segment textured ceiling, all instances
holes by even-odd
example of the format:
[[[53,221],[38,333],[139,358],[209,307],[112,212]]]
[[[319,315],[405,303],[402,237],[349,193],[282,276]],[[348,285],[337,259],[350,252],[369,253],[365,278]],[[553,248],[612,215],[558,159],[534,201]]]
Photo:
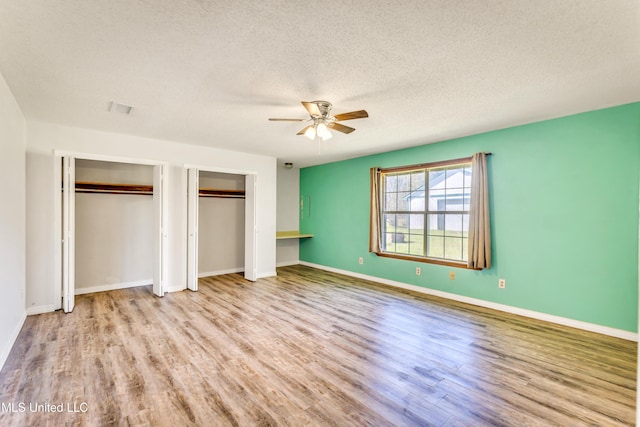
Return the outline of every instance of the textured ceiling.
[[[28,119],[176,141],[273,156],[303,166],[426,143],[640,100],[640,2],[634,0],[444,1],[325,1],[316,3],[285,1],[129,0],[0,0],[0,70]],[[316,144],[296,133],[305,123],[269,122],[268,117],[308,118],[299,101],[328,100],[334,104],[334,113],[366,109],[371,117],[344,123],[358,129],[350,135],[337,134],[320,153]],[[130,117],[107,112],[111,100],[135,106]]]

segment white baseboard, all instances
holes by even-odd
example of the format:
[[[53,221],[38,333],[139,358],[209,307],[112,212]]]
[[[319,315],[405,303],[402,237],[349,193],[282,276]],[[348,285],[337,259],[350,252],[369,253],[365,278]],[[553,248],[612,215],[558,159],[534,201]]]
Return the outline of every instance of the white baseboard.
[[[47,313],[55,311],[55,308],[53,304],[48,304],[50,305],[34,306],[27,308],[26,312],[27,316],[40,314]]]
[[[112,284],[105,285],[95,286],[84,288],[80,288],[76,287],[75,292],[76,295],[80,295],[84,294],[114,290],[123,289],[134,287],[151,285],[153,283],[153,279],[149,279],[147,280],[143,280]]]
[[[23,326],[27,315],[25,310],[21,316],[19,320],[11,334],[9,339],[4,348],[0,354],[0,371],[3,367],[12,349]]]
[[[186,290],[186,286],[182,286],[178,287],[174,286],[175,287],[168,287],[165,289],[165,293],[169,293],[178,292]]]
[[[213,276],[243,272],[244,272],[244,267],[236,267],[238,268],[234,268],[214,271],[201,273],[198,274],[198,278],[208,277]]]
[[[332,272],[375,282],[391,286],[414,291],[474,305],[492,309],[535,319],[611,336],[631,341],[638,341],[638,334],[627,331],[595,324],[549,314],[534,311],[460,295],[432,289],[391,280],[312,263],[300,260],[300,264],[311,267]]]
[[[283,267],[288,266],[301,264],[299,260],[293,260],[291,261],[283,261],[276,263],[276,267]]]

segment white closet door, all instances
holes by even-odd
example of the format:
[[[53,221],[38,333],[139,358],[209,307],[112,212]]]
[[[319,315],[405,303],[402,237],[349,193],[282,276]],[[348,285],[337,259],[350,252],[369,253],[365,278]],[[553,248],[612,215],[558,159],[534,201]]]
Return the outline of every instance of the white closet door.
[[[187,288],[193,291],[198,291],[198,233],[199,191],[199,170],[194,168],[187,169],[188,179],[188,193],[187,220],[188,236],[187,259]]]
[[[248,280],[257,281],[257,259],[256,255],[257,233],[256,213],[257,205],[256,200],[257,176],[252,174],[246,175],[245,186],[245,268],[244,277]]]
[[[154,168],[153,193],[154,211],[154,258],[153,281],[153,293],[160,297],[164,296],[165,289],[167,278],[167,232],[166,228],[167,220],[167,194],[168,188],[166,176],[166,169],[165,165],[156,165]]]
[[[71,157],[63,157],[63,217],[63,263],[62,274],[63,296],[63,309],[65,313],[69,313],[73,311],[75,303],[75,158]]]

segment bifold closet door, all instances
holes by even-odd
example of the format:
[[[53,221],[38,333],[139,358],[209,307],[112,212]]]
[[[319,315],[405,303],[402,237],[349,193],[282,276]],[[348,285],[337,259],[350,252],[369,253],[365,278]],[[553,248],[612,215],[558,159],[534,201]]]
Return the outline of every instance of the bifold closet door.
[[[187,216],[188,239],[187,248],[187,288],[193,291],[198,291],[198,231],[199,191],[199,169],[191,168],[187,170],[188,177],[187,202]]]
[[[62,199],[63,220],[62,229],[62,249],[63,254],[62,259],[62,285],[63,309],[65,313],[69,313],[73,311],[75,303],[75,158],[71,157],[62,157],[63,190]]]
[[[160,297],[164,296],[167,277],[167,213],[167,185],[165,165],[154,165],[153,188],[154,218],[154,255],[153,278],[153,293]]]

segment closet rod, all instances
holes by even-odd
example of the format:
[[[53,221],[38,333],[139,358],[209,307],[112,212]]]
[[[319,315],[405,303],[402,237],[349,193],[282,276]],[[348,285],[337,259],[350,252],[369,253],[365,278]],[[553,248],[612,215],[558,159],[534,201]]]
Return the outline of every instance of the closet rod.
[[[199,188],[199,196],[202,197],[225,198],[245,198],[245,190],[229,190],[217,189]]]
[[[110,184],[91,182],[76,182],[75,187],[76,193],[96,193],[119,194],[130,194],[153,195],[153,185],[125,184]]]

